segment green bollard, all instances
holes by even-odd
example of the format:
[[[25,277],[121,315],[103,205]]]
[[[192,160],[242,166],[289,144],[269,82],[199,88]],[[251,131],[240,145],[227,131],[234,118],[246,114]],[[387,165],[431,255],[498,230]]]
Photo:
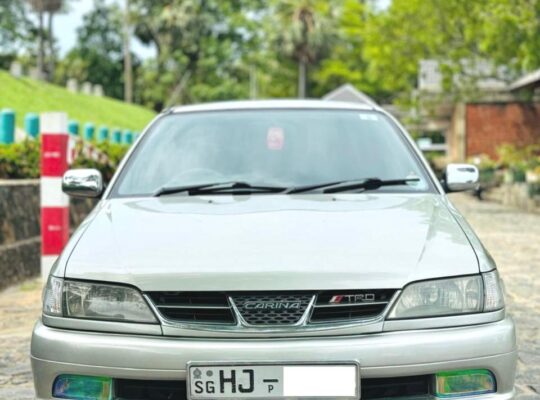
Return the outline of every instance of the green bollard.
[[[121,144],[122,140],[122,133],[120,129],[116,128],[114,129],[113,129],[111,137],[111,142],[115,144]]]
[[[123,142],[124,144],[131,145],[133,142],[133,132],[130,130],[126,130],[124,131]]]
[[[109,130],[106,126],[102,126],[99,128],[98,135],[98,142],[103,142],[108,140],[109,136]]]
[[[27,113],[24,119],[25,130],[27,134],[28,135],[33,138],[37,138],[39,134],[40,126],[39,119],[39,115],[34,113]]]
[[[15,112],[10,109],[3,109],[0,113],[0,144],[10,144],[14,142],[15,136]]]
[[[95,131],[95,127],[94,124],[90,123],[86,123],[84,127],[84,139],[90,141],[94,140]]]
[[[75,120],[70,120],[68,124],[68,130],[69,134],[76,136],[80,135],[79,134],[79,122]]]

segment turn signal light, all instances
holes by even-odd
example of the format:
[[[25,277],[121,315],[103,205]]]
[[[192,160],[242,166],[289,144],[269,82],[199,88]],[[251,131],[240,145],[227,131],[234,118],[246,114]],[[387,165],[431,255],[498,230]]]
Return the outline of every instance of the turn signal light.
[[[53,397],[65,399],[80,400],[112,400],[112,379],[107,377],[98,377],[74,375],[59,375],[56,379],[53,385]]]
[[[442,372],[436,374],[436,396],[449,398],[454,397],[468,396],[492,393],[496,392],[496,381],[494,376],[489,370],[481,369],[473,369],[469,370],[462,370]]]

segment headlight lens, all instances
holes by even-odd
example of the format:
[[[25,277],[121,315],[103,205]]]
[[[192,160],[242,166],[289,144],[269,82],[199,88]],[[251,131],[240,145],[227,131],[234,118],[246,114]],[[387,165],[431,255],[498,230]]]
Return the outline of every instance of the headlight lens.
[[[494,311],[504,308],[504,301],[500,281],[496,270],[484,274],[456,278],[425,281],[411,284],[407,286],[387,317],[390,319],[398,319],[432,317]]]
[[[43,309],[44,314],[49,315],[88,319],[145,323],[157,323],[156,319],[140,292],[133,288],[115,285],[92,283],[93,282],[64,281],[58,278],[51,277],[44,292]]]

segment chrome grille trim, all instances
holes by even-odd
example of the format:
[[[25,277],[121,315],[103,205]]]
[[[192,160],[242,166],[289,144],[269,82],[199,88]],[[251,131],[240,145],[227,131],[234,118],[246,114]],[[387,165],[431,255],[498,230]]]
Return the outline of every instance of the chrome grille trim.
[[[380,315],[385,313],[389,307],[388,306],[397,290],[377,289],[371,290],[328,291],[320,292],[317,296],[317,300],[314,306],[309,322],[311,324],[325,324],[341,322],[349,322],[360,321],[371,318],[375,318]],[[339,298],[337,303],[331,303],[335,298]],[[346,302],[340,303],[344,298]]]
[[[248,322],[244,316],[244,314],[239,308],[234,299],[235,296],[230,296],[229,300],[239,322],[239,326],[250,327],[255,327],[268,326],[275,327],[284,326],[293,327],[298,326],[302,326],[306,324],[311,314],[312,309],[316,299],[316,295],[311,295],[311,300],[308,295],[307,300],[308,302],[305,307],[303,312],[297,320],[297,322],[285,324],[274,323],[266,324],[256,324]]]
[[[155,309],[161,318],[172,323],[206,324],[218,326],[219,325],[236,325],[237,321],[232,311],[228,297],[224,293],[214,292],[149,292],[145,294],[150,300]]]
[[[317,295],[323,292],[311,291],[299,291],[306,293],[316,293],[301,320],[296,325],[248,325],[238,315],[233,306],[234,302],[229,302],[235,323],[216,323],[185,321],[169,319],[164,316],[154,303],[148,293],[143,293],[152,309],[156,314],[161,323],[163,334],[167,336],[199,337],[204,338],[237,338],[300,337],[319,337],[339,335],[349,335],[382,332],[385,318],[400,295],[401,290],[390,290],[392,294],[383,312],[378,315],[350,320],[339,320],[319,322],[310,321],[313,312],[317,301]],[[242,292],[231,293],[228,298]]]
[[[316,308],[325,308],[346,307],[359,307],[373,305],[379,305],[388,304],[388,302],[384,301],[386,302],[370,302],[354,304],[331,304],[319,305],[315,305]]]
[[[231,308],[227,306],[209,306],[191,305],[193,306],[187,305],[158,305],[160,306],[156,306],[160,309],[166,309],[168,308],[177,309],[222,309],[228,310]]]

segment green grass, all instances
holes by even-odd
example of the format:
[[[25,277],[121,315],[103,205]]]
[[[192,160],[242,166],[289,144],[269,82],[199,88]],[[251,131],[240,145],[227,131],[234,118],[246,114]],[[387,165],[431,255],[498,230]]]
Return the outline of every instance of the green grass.
[[[60,111],[67,112],[68,118],[78,120],[82,127],[86,122],[93,122],[97,127],[104,125],[113,128],[130,129],[136,131],[141,131],[156,113],[143,107],[129,104],[110,98],[71,93],[62,87],[26,78],[16,79],[4,71],[0,71],[0,109],[7,108],[16,111],[16,124],[19,128],[23,128],[25,114],[31,112],[38,113],[48,111]]]

